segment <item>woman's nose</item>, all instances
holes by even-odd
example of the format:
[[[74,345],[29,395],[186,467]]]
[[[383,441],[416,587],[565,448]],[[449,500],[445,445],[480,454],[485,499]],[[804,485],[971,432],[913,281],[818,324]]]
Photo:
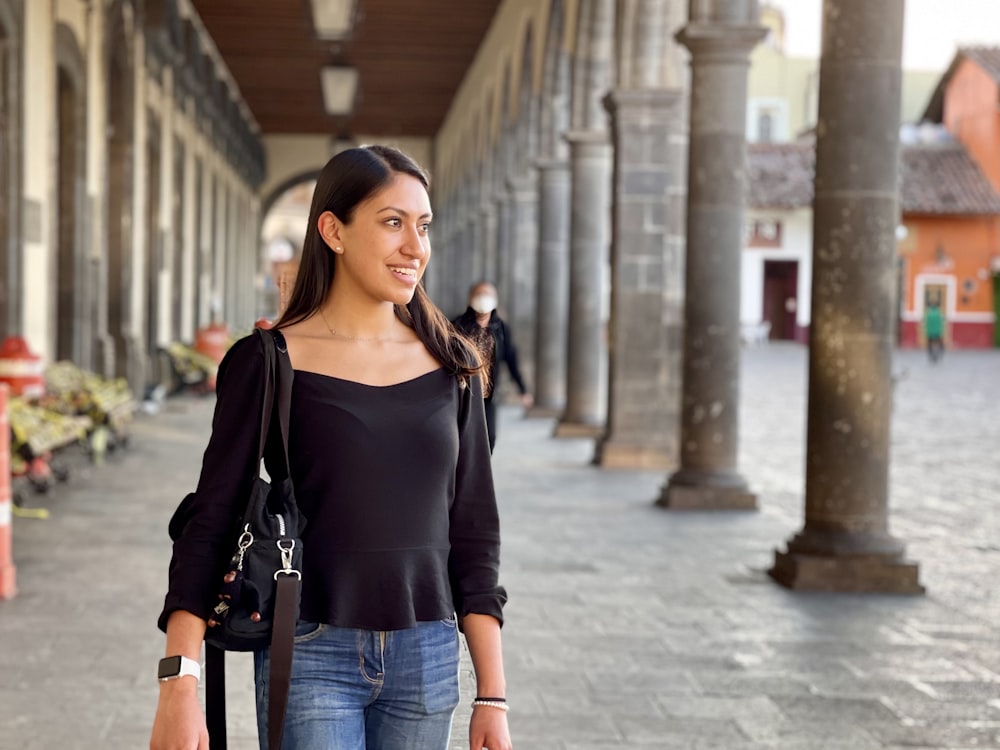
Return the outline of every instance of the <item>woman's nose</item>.
[[[412,227],[407,231],[404,244],[404,250],[409,253],[416,256],[422,256],[426,254],[427,250],[426,244],[427,238],[422,234],[418,228]]]

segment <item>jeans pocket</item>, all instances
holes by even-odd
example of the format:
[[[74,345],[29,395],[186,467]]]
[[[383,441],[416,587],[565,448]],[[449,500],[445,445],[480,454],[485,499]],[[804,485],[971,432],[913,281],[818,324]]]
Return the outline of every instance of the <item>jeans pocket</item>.
[[[300,621],[296,624],[294,642],[295,644],[307,642],[319,636],[325,630],[326,625],[322,623],[317,623],[305,621]]]
[[[440,621],[443,625],[453,628],[457,628],[457,616],[454,614],[449,617],[450,618],[445,618]]]

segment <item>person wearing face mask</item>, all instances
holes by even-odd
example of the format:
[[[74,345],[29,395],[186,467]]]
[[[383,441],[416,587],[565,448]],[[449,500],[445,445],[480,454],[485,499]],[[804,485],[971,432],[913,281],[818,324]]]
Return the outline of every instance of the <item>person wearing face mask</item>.
[[[468,308],[464,313],[453,321],[455,327],[475,343],[483,360],[484,369],[490,376],[484,395],[489,442],[491,453],[496,444],[496,405],[493,397],[498,391],[501,362],[505,364],[521,396],[522,403],[529,409],[533,401],[519,369],[517,350],[509,327],[497,312],[498,294],[494,285],[487,281],[479,281],[470,288]]]

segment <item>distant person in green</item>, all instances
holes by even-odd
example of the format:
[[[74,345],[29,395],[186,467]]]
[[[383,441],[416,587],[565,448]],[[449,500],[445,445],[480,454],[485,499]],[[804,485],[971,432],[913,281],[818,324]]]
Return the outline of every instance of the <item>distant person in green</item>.
[[[944,354],[944,344],[943,340],[945,319],[940,306],[939,302],[930,302],[925,310],[924,323],[928,354],[931,362],[938,362]]]

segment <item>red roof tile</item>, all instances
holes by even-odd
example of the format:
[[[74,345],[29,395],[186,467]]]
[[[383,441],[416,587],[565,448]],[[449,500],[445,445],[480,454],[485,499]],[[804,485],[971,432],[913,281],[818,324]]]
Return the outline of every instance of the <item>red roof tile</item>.
[[[944,144],[911,145],[903,146],[900,163],[901,209],[906,214],[932,214],[955,216],[1000,214],[1000,196],[959,143],[949,142]],[[750,144],[748,150],[748,182],[747,205],[753,208],[768,209],[790,209],[810,206],[813,198],[814,146],[810,141],[778,144]]]

